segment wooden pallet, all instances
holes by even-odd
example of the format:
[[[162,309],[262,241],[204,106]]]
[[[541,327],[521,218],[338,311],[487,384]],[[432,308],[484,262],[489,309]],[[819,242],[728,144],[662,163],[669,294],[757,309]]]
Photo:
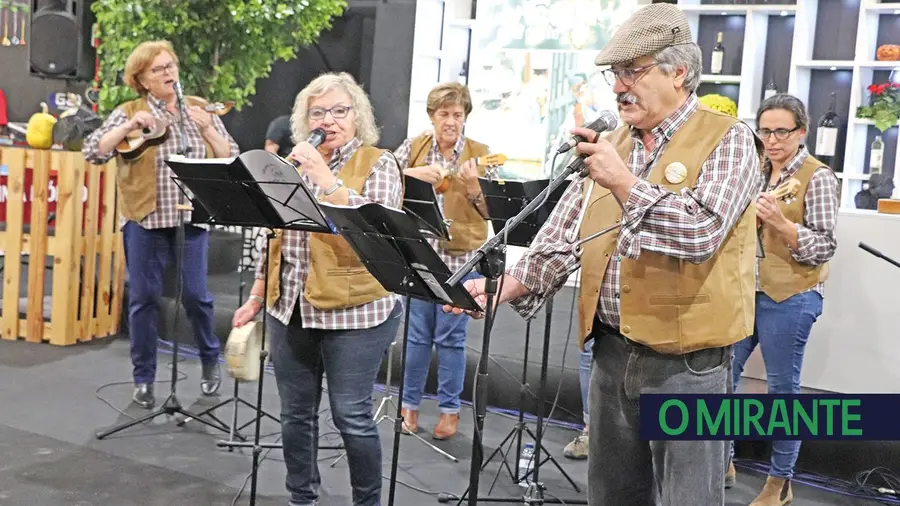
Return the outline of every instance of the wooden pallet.
[[[81,153],[2,147],[0,151],[0,166],[7,166],[6,199],[0,198],[0,206],[5,208],[5,230],[0,232],[0,246],[4,250],[2,304],[0,308],[0,337],[9,340],[23,338],[30,342],[49,342],[55,345],[69,345],[118,333],[123,298],[125,265],[121,231],[118,226],[116,204],[115,163],[98,166],[85,162]],[[23,257],[27,257],[27,305],[23,316],[19,310],[19,302]],[[52,272],[50,319],[43,314],[45,277],[48,270]],[[48,268],[43,258],[52,257],[52,268]]]

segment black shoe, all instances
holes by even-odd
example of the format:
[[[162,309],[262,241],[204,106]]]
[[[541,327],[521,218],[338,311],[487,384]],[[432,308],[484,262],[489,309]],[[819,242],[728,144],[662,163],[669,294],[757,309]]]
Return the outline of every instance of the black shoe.
[[[221,383],[221,379],[219,362],[208,364],[203,364],[202,367],[201,390],[203,395],[210,396],[215,394],[218,390]]]
[[[142,408],[149,409],[155,405],[154,388],[153,384],[136,383],[134,389],[133,398],[133,402]]]

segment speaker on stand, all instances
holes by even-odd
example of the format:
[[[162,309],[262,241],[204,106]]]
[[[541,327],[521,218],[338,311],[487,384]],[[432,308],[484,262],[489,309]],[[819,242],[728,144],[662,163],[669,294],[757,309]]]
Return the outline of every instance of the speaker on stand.
[[[31,0],[31,23],[29,47],[29,73],[34,76],[55,79],[64,79],[88,81],[94,78],[96,51],[92,43],[92,33],[95,17],[91,9],[92,0]]]

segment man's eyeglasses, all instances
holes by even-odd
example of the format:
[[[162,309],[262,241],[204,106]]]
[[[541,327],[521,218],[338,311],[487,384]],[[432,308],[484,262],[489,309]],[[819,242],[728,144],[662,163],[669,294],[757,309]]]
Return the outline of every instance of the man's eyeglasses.
[[[163,66],[152,67],[150,70],[151,74],[156,77],[163,75],[164,73],[171,72],[175,71],[178,67],[177,63],[173,61]]]
[[[612,69],[612,68],[603,70],[602,72],[605,79],[610,86],[614,86],[617,78],[624,85],[630,87],[634,85],[642,74],[648,70],[660,64],[658,62],[648,65],[634,68]]]
[[[310,108],[307,113],[309,119],[318,121],[324,119],[326,115],[330,112],[333,118],[340,119],[347,117],[351,109],[351,106],[341,105],[337,105],[328,109],[318,107]]]
[[[766,140],[770,135],[774,134],[777,140],[784,140],[792,133],[798,130],[800,128],[798,127],[791,128],[793,129],[779,128],[774,130],[765,128],[757,130],[757,134],[761,139]]]

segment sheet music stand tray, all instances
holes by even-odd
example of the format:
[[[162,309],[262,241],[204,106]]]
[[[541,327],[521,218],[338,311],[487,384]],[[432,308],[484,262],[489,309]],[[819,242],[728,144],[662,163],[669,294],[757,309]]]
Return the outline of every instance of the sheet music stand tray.
[[[251,150],[232,160],[171,160],[167,162],[176,175],[173,179],[182,191],[187,187],[203,209],[193,216],[205,214],[207,224],[266,228],[271,230],[282,229],[326,233],[330,234],[334,232],[314,196],[291,164],[274,154],[261,150]],[[266,328],[267,310],[263,307],[260,361],[260,374],[258,382],[254,436],[253,443],[218,441],[217,447],[253,447],[253,456],[250,504],[255,506],[260,456],[263,448],[278,448],[282,444],[260,444],[263,385],[266,357]],[[274,231],[267,234],[266,262],[268,266],[271,239],[275,237]],[[268,282],[266,282],[263,300],[268,298]]]
[[[479,178],[493,228],[498,231],[505,227],[508,220],[514,217],[532,201],[549,185],[549,180],[522,181]],[[507,244],[524,247],[528,247],[568,187],[571,181],[558,187],[548,196],[546,203],[533,213],[527,216],[516,228],[510,231],[507,240]]]
[[[421,232],[430,236],[448,241],[450,240],[449,228],[452,220],[446,219],[437,201],[437,197],[433,185],[425,181],[409,176],[404,176],[404,185],[403,210],[415,219]]]
[[[422,235],[417,219],[404,212],[395,210],[378,204],[367,204],[357,208],[324,204],[322,208],[341,235],[345,238],[367,269],[381,284],[385,289],[406,298],[404,328],[404,341],[401,350],[399,389],[398,397],[402,398],[406,360],[406,346],[409,330],[410,303],[412,298],[423,300],[436,304],[447,304],[466,309],[482,310],[460,282],[453,286],[446,284],[452,273]],[[401,407],[399,403],[396,410],[388,506],[394,505],[400,442],[403,421]]]

